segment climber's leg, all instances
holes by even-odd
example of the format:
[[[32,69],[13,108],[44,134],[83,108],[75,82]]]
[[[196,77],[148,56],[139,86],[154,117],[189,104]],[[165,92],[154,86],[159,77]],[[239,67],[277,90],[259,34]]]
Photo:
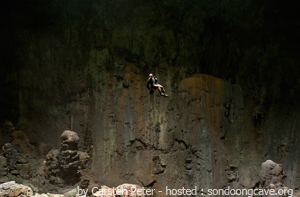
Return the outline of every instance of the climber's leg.
[[[167,93],[166,95],[166,91],[164,87],[165,86],[161,86],[161,91],[162,91],[164,95],[162,96],[168,97]]]
[[[163,87],[159,84],[154,85],[157,87],[159,92],[161,96],[164,96]]]

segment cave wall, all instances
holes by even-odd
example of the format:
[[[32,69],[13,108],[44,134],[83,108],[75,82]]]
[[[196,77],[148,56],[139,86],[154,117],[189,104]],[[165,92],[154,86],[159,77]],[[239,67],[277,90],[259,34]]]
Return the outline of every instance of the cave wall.
[[[34,143],[46,143],[55,148],[59,148],[59,138],[63,130],[70,129],[79,133],[81,148],[88,151],[93,157],[91,167],[100,183],[112,186],[130,182],[163,190],[167,185],[174,188],[198,186],[198,188],[219,188],[230,185],[234,187],[256,187],[260,164],[267,159],[283,164],[287,177],[285,181],[287,185],[293,188],[299,187],[299,142],[298,105],[295,105],[300,86],[296,75],[298,62],[293,53],[285,54],[287,47],[277,40],[281,35],[269,35],[263,24],[271,20],[269,15],[260,11],[261,6],[271,6],[266,2],[262,4],[241,4],[237,1],[229,3],[187,3],[166,1],[162,2],[124,1],[75,1],[71,4],[63,0],[30,5],[22,4],[27,10],[33,9],[32,15],[19,16],[16,12],[9,27],[11,41],[6,41],[10,52],[2,72],[1,87],[6,96],[1,102],[7,116],[12,118],[19,129],[24,131]],[[170,97],[160,97],[157,93],[149,95],[146,85],[147,75],[152,72],[165,87]],[[229,14],[230,6],[241,7]],[[241,26],[243,20],[249,21]],[[36,20],[34,16],[43,16]],[[244,10],[251,10],[243,15]],[[294,37],[288,34],[284,37]]]

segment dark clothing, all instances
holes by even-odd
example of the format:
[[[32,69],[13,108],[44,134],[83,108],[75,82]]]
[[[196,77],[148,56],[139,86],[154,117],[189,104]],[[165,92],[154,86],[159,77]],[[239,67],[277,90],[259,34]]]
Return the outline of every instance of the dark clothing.
[[[151,79],[150,76],[147,82],[147,86],[148,90],[150,90],[154,87],[155,81],[156,80],[152,77]]]
[[[159,92],[161,96],[163,96],[167,97],[169,95],[165,94],[165,90],[163,86],[159,84],[157,84],[157,79],[153,77],[149,77],[148,81],[147,82],[147,86],[148,90],[158,89]]]

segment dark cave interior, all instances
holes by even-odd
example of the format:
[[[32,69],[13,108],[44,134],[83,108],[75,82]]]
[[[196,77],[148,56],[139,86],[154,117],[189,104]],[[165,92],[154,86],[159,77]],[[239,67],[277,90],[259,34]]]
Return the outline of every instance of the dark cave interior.
[[[300,97],[300,17],[297,5],[277,0],[132,0],[5,0],[1,7],[1,30],[0,103],[0,121],[6,125],[1,127],[0,138],[1,147],[8,142],[17,147],[17,151],[26,153],[28,162],[18,164],[3,172],[9,179],[21,182],[28,180],[42,191],[60,192],[67,180],[57,179],[57,170],[68,177],[70,171],[75,175],[72,180],[87,188],[95,184],[117,185],[126,182],[159,189],[168,184],[175,187],[196,185],[200,188],[223,188],[230,185],[234,188],[245,188],[268,187],[267,182],[259,181],[258,174],[263,162],[269,159],[282,164],[283,172],[283,183],[296,191],[300,186],[300,142],[300,106],[298,101]],[[156,94],[150,95],[145,85],[149,73],[154,73],[167,90],[169,97],[163,98]],[[61,148],[67,138],[59,140],[63,130],[76,131],[76,148],[65,150]],[[32,173],[45,157],[49,164],[57,165],[53,170],[47,165],[41,178]],[[51,162],[53,158],[58,158],[68,166],[71,155],[75,157],[74,165],[67,169]],[[81,165],[89,169],[82,174],[75,173]],[[2,174],[0,169],[0,183],[7,181]],[[8,160],[0,156],[1,162]],[[266,165],[276,165],[267,161]]]

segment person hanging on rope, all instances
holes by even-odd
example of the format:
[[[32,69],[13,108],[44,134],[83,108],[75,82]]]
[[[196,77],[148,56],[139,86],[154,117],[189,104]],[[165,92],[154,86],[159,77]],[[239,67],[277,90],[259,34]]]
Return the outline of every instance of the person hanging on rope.
[[[154,89],[158,89],[159,92],[161,96],[168,97],[168,96],[165,92],[165,90],[163,86],[157,83],[158,81],[158,79],[157,78],[152,75],[154,74],[149,74],[149,77],[147,83],[147,87],[149,91],[150,89],[150,93],[151,95],[154,91]]]

